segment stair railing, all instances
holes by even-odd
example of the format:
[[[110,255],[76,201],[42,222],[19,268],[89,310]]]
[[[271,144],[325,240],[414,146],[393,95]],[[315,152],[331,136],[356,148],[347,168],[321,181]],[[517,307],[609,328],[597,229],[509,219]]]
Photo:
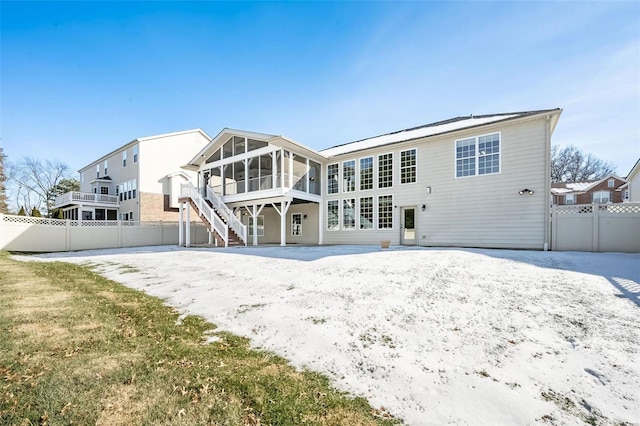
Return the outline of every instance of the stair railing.
[[[191,183],[181,184],[181,197],[190,197],[197,208],[198,214],[204,216],[212,227],[211,231],[217,232],[223,239],[225,243],[225,247],[228,246],[229,237],[228,232],[229,232],[228,227],[210,206]]]
[[[242,240],[245,245],[247,244],[247,227],[243,224],[241,220],[236,217],[228,206],[223,202],[221,198],[211,187],[207,185],[206,190],[206,197],[218,212],[223,219],[226,220],[229,226]]]

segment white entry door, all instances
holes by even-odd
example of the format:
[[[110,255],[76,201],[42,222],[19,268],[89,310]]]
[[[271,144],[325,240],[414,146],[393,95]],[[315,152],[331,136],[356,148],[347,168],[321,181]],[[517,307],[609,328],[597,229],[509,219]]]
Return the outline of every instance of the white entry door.
[[[415,214],[416,210],[415,207],[401,207],[401,244],[406,245],[412,245],[416,244],[416,219]]]

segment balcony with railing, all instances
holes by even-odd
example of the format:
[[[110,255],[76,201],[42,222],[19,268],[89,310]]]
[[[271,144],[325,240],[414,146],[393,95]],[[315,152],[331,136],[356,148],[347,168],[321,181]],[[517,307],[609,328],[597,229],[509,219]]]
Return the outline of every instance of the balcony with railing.
[[[56,197],[54,208],[60,208],[71,205],[77,205],[81,204],[86,205],[104,206],[113,207],[119,207],[119,201],[118,196],[112,195],[71,191]]]

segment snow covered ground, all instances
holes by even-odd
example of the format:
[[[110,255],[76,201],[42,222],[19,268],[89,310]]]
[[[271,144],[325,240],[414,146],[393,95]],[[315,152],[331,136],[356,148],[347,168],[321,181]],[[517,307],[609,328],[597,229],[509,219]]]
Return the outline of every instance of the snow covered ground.
[[[322,247],[268,247],[224,249],[183,249],[176,247],[152,247],[41,255],[39,259],[89,264],[102,275],[160,298],[183,312],[202,316],[224,329],[250,338],[254,346],[270,350],[290,359],[294,365],[327,373],[337,387],[367,398],[374,407],[382,407],[411,424],[582,424],[585,420],[597,424],[640,424],[640,254],[408,248],[400,247],[384,250],[371,246],[326,246]],[[137,273],[123,264],[140,269]]]

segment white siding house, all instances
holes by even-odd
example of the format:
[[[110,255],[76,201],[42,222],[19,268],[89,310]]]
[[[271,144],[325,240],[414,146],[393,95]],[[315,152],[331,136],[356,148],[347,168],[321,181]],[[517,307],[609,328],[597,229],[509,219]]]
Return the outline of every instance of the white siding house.
[[[224,129],[183,168],[199,173],[198,188],[183,187],[182,202],[202,206],[198,214],[216,223],[223,208],[222,219],[229,222],[231,215],[240,223],[233,231],[238,235],[246,233],[243,243],[376,244],[383,240],[405,245],[547,249],[549,244],[550,174],[550,155],[551,137],[562,110],[547,110],[461,117],[345,144],[317,152],[284,137],[229,129]],[[217,236],[226,244],[225,225],[220,221]]]
[[[135,139],[103,156],[79,170],[80,178],[80,191],[63,194],[56,199],[55,208],[61,208],[65,218],[76,220],[128,220],[143,221],[178,220],[178,193],[179,185],[195,178],[195,173],[182,170],[181,166],[195,153],[210,141],[210,137],[200,129],[191,130]]]

